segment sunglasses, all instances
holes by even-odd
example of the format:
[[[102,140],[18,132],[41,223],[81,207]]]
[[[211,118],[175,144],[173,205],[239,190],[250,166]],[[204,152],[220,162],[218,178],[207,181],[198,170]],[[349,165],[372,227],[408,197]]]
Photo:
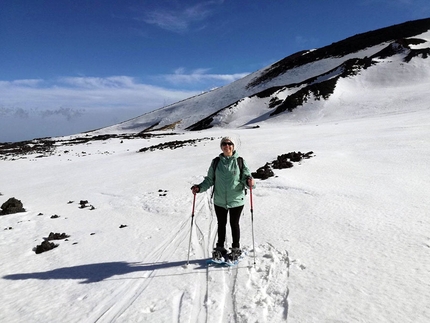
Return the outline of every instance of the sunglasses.
[[[230,145],[228,146],[233,146],[235,145],[231,142],[223,142],[222,145],[223,146]]]

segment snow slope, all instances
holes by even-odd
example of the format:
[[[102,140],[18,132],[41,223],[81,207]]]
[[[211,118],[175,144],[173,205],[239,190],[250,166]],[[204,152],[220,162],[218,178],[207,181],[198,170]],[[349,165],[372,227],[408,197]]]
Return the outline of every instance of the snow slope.
[[[129,132],[133,133],[142,131],[155,125],[155,128],[160,128],[166,126],[174,125],[174,129],[185,129],[204,118],[219,110],[235,103],[236,102],[270,87],[302,82],[307,79],[326,72],[341,64],[348,59],[352,57],[362,57],[373,55],[382,49],[387,44],[382,44],[364,50],[360,52],[337,58],[329,58],[321,60],[301,66],[257,87],[247,88],[249,82],[263,73],[264,69],[251,74],[226,86],[216,89],[153,111],[128,121],[93,132],[96,133],[124,133]],[[254,111],[254,113],[247,116],[245,121],[249,121],[249,117],[254,115],[258,117],[265,113],[260,108]],[[238,125],[238,122],[228,126],[234,127]]]
[[[375,113],[341,120],[327,116],[317,121],[289,121],[262,123],[260,129],[225,130],[219,129],[148,139],[96,141],[67,147],[60,145],[51,157],[1,160],[0,174],[2,181],[0,203],[13,196],[23,201],[26,212],[0,217],[1,288],[0,305],[0,322],[275,322],[429,322],[430,227],[428,195],[430,191],[428,162],[430,158],[429,109],[427,101],[394,111]],[[216,220],[209,193],[197,194],[190,263],[186,266],[192,207],[191,185],[202,180],[211,160],[219,151],[219,138],[227,133],[236,138],[238,150],[253,170],[289,151],[314,151],[315,156],[288,170],[274,170],[277,176],[258,183],[254,192],[254,226],[256,242],[256,266],[253,265],[252,228],[249,203],[245,207],[242,220],[242,244],[250,254],[237,268],[213,268],[205,265],[216,239]],[[37,256],[33,250],[51,231],[70,234],[68,241],[58,241],[59,247]],[[139,149],[163,142],[203,138],[194,145],[172,150],[159,150],[136,153]],[[79,200],[88,200],[95,210],[79,208]],[[60,218],[50,219],[55,213]]]
[[[302,83],[315,77],[314,84],[342,74],[342,64],[351,59],[362,59],[376,54],[394,42],[384,42],[341,56],[333,56],[323,57],[299,66],[289,69],[285,72],[273,78],[254,84],[255,80],[269,72],[276,63],[264,69],[260,70],[230,84],[151,112],[119,124],[92,132],[94,134],[107,133],[136,133],[150,129],[172,129],[178,131],[187,129],[191,126],[223,109],[214,118],[210,126],[234,128],[252,125],[272,117],[273,109],[270,105],[270,99],[284,99],[288,96],[298,91],[306,84]],[[419,83],[424,86],[428,83],[429,76],[427,59],[423,59],[423,55],[416,57],[410,62],[403,61],[409,52],[405,50],[397,55],[375,60],[377,64],[358,72],[369,78],[369,83],[361,77],[353,76],[346,78],[341,78],[340,81],[349,83],[354,86],[354,91],[360,95],[369,90],[376,91],[385,90],[394,91],[398,97],[397,87],[407,83],[413,87]],[[316,105],[326,104],[332,107],[349,104],[348,100],[336,101],[331,97],[321,102],[319,98],[311,98],[302,105],[305,114]],[[423,43],[409,45],[412,50],[430,49],[430,30],[409,39],[421,39]],[[254,95],[274,87],[281,87],[277,93],[267,98],[260,98]],[[343,93],[342,85],[336,84],[337,92]],[[395,72],[397,77],[392,77],[391,72]],[[383,103],[391,102],[384,98]],[[416,79],[409,79],[412,74]],[[427,87],[422,94],[426,95]],[[377,87],[372,87],[375,82]],[[419,92],[414,89],[414,94]]]

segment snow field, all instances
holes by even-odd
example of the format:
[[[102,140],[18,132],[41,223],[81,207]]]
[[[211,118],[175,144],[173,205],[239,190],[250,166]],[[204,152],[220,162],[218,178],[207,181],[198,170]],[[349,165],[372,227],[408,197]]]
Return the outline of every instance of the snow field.
[[[328,119],[312,122],[262,123],[259,129],[227,130],[219,129],[146,140],[112,140],[71,147],[61,147],[55,155],[38,159],[32,158],[1,162],[2,200],[12,196],[22,200],[28,212],[0,217],[1,229],[13,227],[0,235],[0,250],[3,260],[0,284],[2,288],[0,321],[17,322],[37,322],[55,319],[70,322],[285,322],[327,322],[331,321],[358,322],[426,322],[430,317],[426,302],[429,295],[429,221],[427,216],[429,187],[427,162],[430,158],[428,110],[412,110],[350,119]],[[190,264],[186,267],[193,197],[189,188],[203,178],[213,157],[219,153],[219,138],[230,134],[236,139],[237,149],[253,170],[289,151],[314,151],[315,156],[287,170],[275,170],[276,177],[258,182],[254,194],[254,224],[257,262],[253,267],[252,224],[248,200],[242,216],[242,244],[249,254],[236,268],[207,267],[205,263],[216,240],[216,220],[209,192],[197,195],[191,245]],[[137,153],[138,149],[162,142],[191,138],[209,138],[190,146],[179,149]],[[69,233],[69,241],[55,241],[60,247],[37,256],[32,250],[52,231]],[[95,209],[80,209],[78,202],[85,198]],[[49,219],[54,214],[60,215],[59,219]]]

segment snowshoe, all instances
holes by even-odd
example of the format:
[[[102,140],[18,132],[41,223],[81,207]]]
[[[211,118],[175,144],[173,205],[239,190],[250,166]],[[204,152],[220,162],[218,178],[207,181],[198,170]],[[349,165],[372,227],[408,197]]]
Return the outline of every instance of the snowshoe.
[[[207,260],[207,263],[210,267],[210,265],[226,267],[233,267],[238,265],[241,260],[245,257],[247,253],[246,250],[242,251],[238,248],[233,249],[232,247],[232,251],[230,253],[226,254],[220,258],[215,258]],[[218,250],[214,249],[214,253]]]
[[[234,262],[238,260],[242,254],[242,252],[240,248],[231,248],[231,251],[228,255],[228,259]]]
[[[226,259],[227,251],[224,247],[217,247],[213,250],[212,255],[212,259],[215,260],[220,261],[224,261]]]

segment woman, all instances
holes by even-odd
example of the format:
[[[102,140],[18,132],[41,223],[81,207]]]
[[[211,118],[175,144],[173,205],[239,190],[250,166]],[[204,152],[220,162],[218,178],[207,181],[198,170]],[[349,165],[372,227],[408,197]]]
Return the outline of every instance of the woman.
[[[222,152],[219,156],[213,160],[206,176],[202,183],[197,185],[193,185],[191,189],[193,194],[204,192],[213,185],[214,205],[218,223],[218,241],[215,249],[213,253],[213,258],[220,259],[221,257],[235,260],[241,255],[240,242],[240,227],[239,222],[245,201],[245,191],[246,187],[254,187],[255,183],[246,164],[234,149],[234,141],[229,137],[223,137],[220,144]],[[226,233],[227,216],[230,212],[230,225],[233,239],[231,253],[227,256],[227,251],[224,246]]]

